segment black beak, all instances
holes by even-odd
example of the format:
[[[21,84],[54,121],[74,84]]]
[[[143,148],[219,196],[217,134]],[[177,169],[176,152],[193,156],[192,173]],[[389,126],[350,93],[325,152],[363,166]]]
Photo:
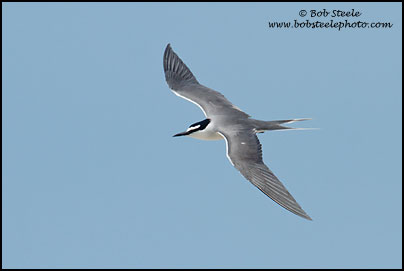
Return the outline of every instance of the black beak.
[[[176,134],[172,137],[184,136],[188,134],[187,132],[184,132]]]

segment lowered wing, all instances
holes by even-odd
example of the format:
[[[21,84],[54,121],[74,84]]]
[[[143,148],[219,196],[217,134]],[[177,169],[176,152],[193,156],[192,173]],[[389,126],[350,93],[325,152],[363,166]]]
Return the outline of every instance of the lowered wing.
[[[227,156],[234,167],[239,170],[242,175],[265,194],[277,203],[286,209],[295,214],[309,220],[312,220],[300,206],[284,186],[267,166],[263,162],[261,145],[255,133],[247,131],[233,131],[229,133],[220,133],[226,139]]]

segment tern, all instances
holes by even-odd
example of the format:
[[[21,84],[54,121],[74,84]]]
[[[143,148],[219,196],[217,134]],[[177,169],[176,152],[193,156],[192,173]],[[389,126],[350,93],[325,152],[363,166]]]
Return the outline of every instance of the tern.
[[[220,93],[200,84],[190,70],[172,49],[169,43],[164,51],[163,64],[166,82],[174,94],[197,105],[203,112],[206,118],[189,126],[185,132],[178,133],[173,137],[183,136],[187,136],[203,140],[220,140],[224,139],[226,143],[226,155],[232,165],[249,181],[266,195],[281,206],[293,213],[308,220],[312,220],[301,207],[269,168],[263,162],[261,145],[256,134],[271,130],[294,129],[300,129],[284,126],[282,125],[309,119],[297,119],[266,121],[258,120],[254,119],[234,105]]]

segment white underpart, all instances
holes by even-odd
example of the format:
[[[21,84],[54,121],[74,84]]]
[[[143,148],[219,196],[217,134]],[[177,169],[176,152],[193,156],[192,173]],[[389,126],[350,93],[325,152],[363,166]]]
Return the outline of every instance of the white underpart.
[[[192,100],[183,96],[179,94],[173,90],[171,89],[172,92],[176,95],[188,101],[193,103],[199,107],[202,111],[207,118],[207,114],[206,113],[200,105]]]
[[[226,143],[226,155],[231,164],[234,166],[234,165],[230,157],[229,158],[228,150],[229,150],[227,138],[221,133],[219,131],[218,134],[220,134],[224,139]]]
[[[211,122],[205,129],[201,130],[197,130],[188,135],[190,137],[202,140],[222,140],[223,138],[220,134],[219,135],[214,127],[214,124]]]
[[[241,142],[242,145],[243,143],[243,145],[247,143],[243,142]]]

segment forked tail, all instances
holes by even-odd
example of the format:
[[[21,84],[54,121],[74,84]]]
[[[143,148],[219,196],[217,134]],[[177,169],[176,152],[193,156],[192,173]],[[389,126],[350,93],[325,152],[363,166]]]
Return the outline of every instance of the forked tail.
[[[302,118],[300,119],[279,120],[271,121],[269,121],[253,120],[257,133],[261,133],[268,130],[282,130],[286,129],[303,130],[307,130],[316,129],[314,128],[297,128],[285,126],[281,125],[283,124],[287,124],[299,121],[310,120],[312,119],[310,118]]]

